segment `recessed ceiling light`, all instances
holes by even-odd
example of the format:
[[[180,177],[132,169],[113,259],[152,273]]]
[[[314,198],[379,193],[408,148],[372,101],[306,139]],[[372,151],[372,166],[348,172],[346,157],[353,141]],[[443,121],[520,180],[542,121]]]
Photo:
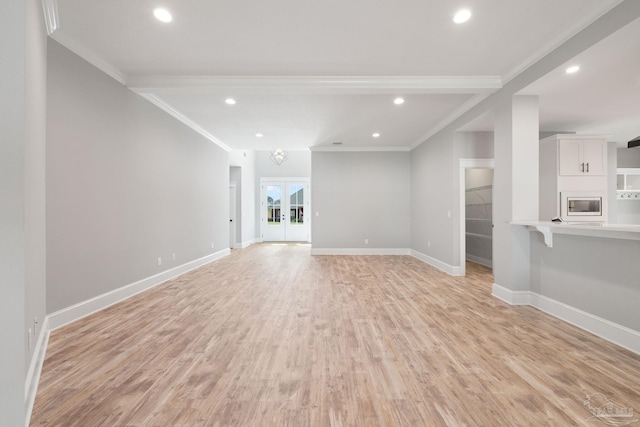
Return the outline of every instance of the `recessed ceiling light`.
[[[577,64],[566,69],[566,73],[568,74],[572,74],[575,73],[580,70],[580,68]]]
[[[395,99],[394,100],[394,104],[399,105],[403,104],[406,101],[403,98],[399,97]]]
[[[263,134],[259,133],[258,132],[255,136],[259,138],[262,138],[263,136]]]
[[[226,103],[230,105],[232,105],[236,104],[236,102],[233,98],[228,98],[225,100],[225,104]]]
[[[157,8],[153,11],[155,18],[162,22],[168,23],[172,21],[172,17],[169,11],[163,8]]]
[[[458,24],[463,23],[469,20],[471,16],[471,11],[468,9],[460,9],[454,16],[453,21]]]
[[[380,137],[380,133],[376,133],[378,132],[372,134],[373,139],[374,138],[376,138]]]

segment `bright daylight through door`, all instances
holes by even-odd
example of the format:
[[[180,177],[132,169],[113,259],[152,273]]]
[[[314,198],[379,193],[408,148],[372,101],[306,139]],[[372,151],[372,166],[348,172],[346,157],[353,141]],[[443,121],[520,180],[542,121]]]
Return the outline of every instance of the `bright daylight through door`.
[[[262,237],[264,241],[309,241],[309,224],[305,214],[308,212],[308,191],[309,185],[308,181],[263,181],[261,188],[262,192],[261,203],[261,225]]]

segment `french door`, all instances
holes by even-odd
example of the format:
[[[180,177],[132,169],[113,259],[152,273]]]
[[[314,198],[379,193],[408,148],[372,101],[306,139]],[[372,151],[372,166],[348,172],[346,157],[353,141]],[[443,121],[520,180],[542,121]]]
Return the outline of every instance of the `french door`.
[[[309,179],[280,179],[276,180],[261,178],[261,233],[263,241],[310,241],[309,206]]]

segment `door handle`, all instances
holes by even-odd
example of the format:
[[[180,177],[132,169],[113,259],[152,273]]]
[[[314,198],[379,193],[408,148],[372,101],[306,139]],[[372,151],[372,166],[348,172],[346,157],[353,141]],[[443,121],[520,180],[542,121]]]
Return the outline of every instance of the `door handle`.
[[[232,218],[231,220],[230,218],[230,222],[233,222]]]

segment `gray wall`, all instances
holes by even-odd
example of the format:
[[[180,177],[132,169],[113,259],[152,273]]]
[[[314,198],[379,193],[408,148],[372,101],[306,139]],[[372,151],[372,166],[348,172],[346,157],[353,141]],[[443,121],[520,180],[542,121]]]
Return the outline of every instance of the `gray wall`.
[[[228,153],[169,116],[57,43],[50,41],[49,49],[47,160],[47,312],[53,312],[228,247],[228,202],[229,166]],[[157,257],[162,257],[162,266],[157,265]]]
[[[459,251],[459,226],[457,216],[459,200],[458,177],[460,166],[456,165],[454,136],[454,132],[446,132],[437,135],[411,152],[411,249],[450,265],[458,265]]]
[[[410,157],[408,152],[312,152],[311,202],[313,218],[312,225],[312,248],[410,248]],[[369,243],[365,244],[363,239],[368,239]]]
[[[640,168],[640,147],[636,147],[631,149],[625,148],[617,148],[617,168]]]
[[[460,215],[459,211],[460,189],[459,177],[460,159],[487,159],[493,157],[493,132],[457,132],[451,131],[440,133],[411,152],[411,190],[412,194],[411,237],[411,249],[452,266],[460,266]]]
[[[255,183],[256,179],[256,160],[255,152],[250,150],[235,150],[229,153],[230,165],[236,167],[240,167],[240,210],[236,213],[241,222],[241,232],[240,243],[250,243],[253,239],[257,238],[257,230],[256,226],[257,222],[256,218],[257,214],[256,196],[257,192]]]
[[[540,233],[531,233],[531,291],[640,332],[640,317],[638,313],[638,301],[640,301],[640,264],[638,260],[640,253],[640,245],[639,241],[553,234],[553,248],[547,248],[544,244]]]
[[[33,318],[37,316],[41,326],[45,313],[45,199],[44,163],[46,110],[46,40],[41,3],[35,0],[7,0],[0,3],[0,104],[0,237],[0,282],[3,288],[0,303],[0,410],[2,425],[15,426],[25,425],[25,382],[28,366],[34,356],[34,347],[37,336],[32,335],[33,345],[28,349],[27,330],[33,327]]]

